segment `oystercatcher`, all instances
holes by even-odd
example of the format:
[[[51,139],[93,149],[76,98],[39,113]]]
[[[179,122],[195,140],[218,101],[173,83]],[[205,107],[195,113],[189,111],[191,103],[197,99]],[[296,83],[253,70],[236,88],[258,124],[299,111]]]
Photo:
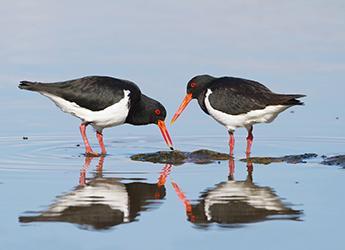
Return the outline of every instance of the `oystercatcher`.
[[[106,155],[106,150],[103,141],[103,136],[102,132],[104,128],[120,125],[126,123],[134,125],[138,125],[157,124],[167,145],[173,150],[172,142],[167,130],[164,122],[166,115],[166,111],[163,105],[157,101],[143,94],[135,83],[125,80],[104,76],[90,76],[62,82],[48,83],[21,81],[19,88],[38,92],[43,95],[49,98],[63,111],[71,114],[81,119],[80,131],[86,148],[86,155],[91,156],[99,155],[93,151],[86,136],[86,126],[90,124],[95,128],[98,141],[102,151],[102,155]]]
[[[260,123],[269,123],[273,121],[279,113],[294,105],[302,105],[303,103],[296,99],[306,96],[298,94],[276,94],[263,85],[255,81],[240,78],[230,77],[222,77],[218,78],[208,75],[199,75],[192,78],[187,85],[187,95],[173,117],[171,123],[175,121],[192,99],[197,99],[202,110],[228,129],[230,137],[229,143],[230,147],[230,155],[233,155],[234,143],[234,132],[236,128],[243,127],[248,130],[246,155],[249,156],[253,139],[253,124]]]

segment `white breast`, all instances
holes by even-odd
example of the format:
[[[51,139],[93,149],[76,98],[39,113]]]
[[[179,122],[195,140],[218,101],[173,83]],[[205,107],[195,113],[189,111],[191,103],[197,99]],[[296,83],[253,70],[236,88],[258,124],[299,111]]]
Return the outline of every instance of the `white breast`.
[[[91,123],[97,130],[101,130],[106,127],[110,127],[123,124],[127,117],[129,110],[129,98],[130,90],[124,90],[124,98],[118,102],[108,107],[103,110],[97,111],[92,111],[85,108],[81,107],[77,104],[73,102],[68,101],[62,98],[45,92],[41,92],[42,95],[46,96],[52,100],[63,112],[69,113],[81,119],[82,121]]]
[[[235,128],[244,127],[249,127],[253,124],[258,123],[268,123],[273,121],[277,116],[281,112],[289,108],[289,106],[283,105],[274,105],[268,106],[263,109],[258,110],[254,110],[247,113],[236,115],[231,115],[215,109],[211,105],[209,100],[209,96],[213,92],[208,88],[205,98],[205,105],[208,112],[213,118],[221,124],[225,126],[229,130],[235,130]]]

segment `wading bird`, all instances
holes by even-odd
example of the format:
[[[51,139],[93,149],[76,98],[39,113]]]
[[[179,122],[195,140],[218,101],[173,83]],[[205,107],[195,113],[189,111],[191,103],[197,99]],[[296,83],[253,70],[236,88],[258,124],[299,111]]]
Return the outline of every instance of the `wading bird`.
[[[230,155],[233,155],[234,143],[234,132],[236,128],[245,127],[248,132],[246,153],[249,157],[253,138],[253,124],[260,123],[269,123],[273,121],[279,113],[294,105],[302,105],[303,103],[296,99],[306,96],[298,94],[278,94],[273,92],[263,85],[257,82],[250,80],[232,77],[222,77],[218,78],[208,75],[199,75],[192,78],[187,85],[187,95],[173,117],[171,123],[176,120],[192,99],[197,99],[200,106],[203,111],[214,118],[218,122],[226,127],[230,136],[229,144],[230,148]]]
[[[85,145],[86,155],[91,156],[99,155],[93,151],[86,136],[86,126],[91,125],[95,128],[102,155],[106,155],[106,150],[103,141],[103,136],[102,132],[104,128],[120,125],[126,123],[134,125],[138,125],[157,124],[162,134],[167,145],[173,150],[172,142],[167,130],[164,122],[166,115],[166,111],[163,105],[157,101],[142,94],[140,90],[136,84],[130,81],[103,76],[90,76],[62,82],[48,83],[22,81],[19,88],[38,92],[43,95],[49,98],[63,111],[71,114],[81,119],[80,131]]]

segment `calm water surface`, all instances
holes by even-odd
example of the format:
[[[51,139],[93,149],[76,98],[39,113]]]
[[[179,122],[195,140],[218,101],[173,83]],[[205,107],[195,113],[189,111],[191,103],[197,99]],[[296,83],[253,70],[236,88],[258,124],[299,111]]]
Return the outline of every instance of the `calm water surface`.
[[[345,28],[344,1],[261,1],[133,1],[48,1],[32,0],[28,1],[2,1],[0,52],[0,250],[83,249],[278,249],[344,249],[343,241],[345,218],[344,211],[345,169],[320,165],[322,155],[344,154],[345,142],[344,82],[345,62]],[[217,76],[230,75],[259,81],[277,93],[298,93],[308,95],[303,100],[306,105],[289,109],[283,113],[271,124],[255,126],[252,156],[281,156],[289,154],[316,153],[320,156],[301,164],[274,163],[266,166],[238,161],[244,157],[246,131],[239,129],[236,133],[235,160],[217,162],[205,165],[187,164],[176,166],[130,161],[131,154],[167,150],[156,126],[122,126],[104,131],[105,141],[109,154],[104,158],[85,159],[78,128],[79,121],[61,112],[47,99],[35,93],[18,90],[17,86],[20,80],[52,82],[72,79],[88,75],[106,75],[135,81],[144,93],[160,101],[166,108],[169,120],[184,97],[186,83],[195,75],[208,73]],[[176,148],[185,151],[204,149],[228,152],[228,136],[224,128],[205,115],[194,100],[174,125],[168,127]],[[95,136],[88,130],[91,143],[96,144]]]
[[[33,136],[26,140],[16,137],[1,137],[0,143],[4,153],[0,163],[0,179],[2,223],[0,227],[4,249],[40,249],[49,246],[49,250],[64,247],[78,249],[98,249],[109,248],[132,249],[144,248],[159,249],[192,248],[197,245],[199,249],[228,246],[264,249],[287,249],[304,247],[341,249],[341,228],[345,220],[342,215],[345,207],[342,193],[345,170],[339,168],[319,165],[320,158],[313,159],[304,164],[275,163],[268,165],[253,164],[239,161],[240,152],[234,161],[223,161],[205,165],[187,164],[177,166],[130,161],[129,155],[140,152],[151,152],[159,150],[160,137],[126,137],[106,140],[110,154],[104,158],[87,158],[82,155],[83,148],[78,146],[81,139],[77,136]],[[258,138],[256,142],[266,149],[266,156],[283,155],[286,147],[291,147],[290,153],[307,147],[309,152],[319,153],[318,144],[345,147],[345,140],[332,138],[298,138],[290,141],[286,138]],[[224,148],[221,144],[226,139],[221,137],[175,137],[175,144],[186,150],[194,150],[207,144],[210,149],[220,150]],[[244,146],[244,138],[238,138],[237,150]],[[233,175],[228,170],[235,167]]]

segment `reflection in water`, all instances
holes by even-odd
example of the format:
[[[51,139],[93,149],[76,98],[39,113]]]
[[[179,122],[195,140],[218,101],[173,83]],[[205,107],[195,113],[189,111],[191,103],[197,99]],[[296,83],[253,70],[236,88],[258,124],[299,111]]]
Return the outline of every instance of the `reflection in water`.
[[[116,225],[134,221],[140,212],[153,208],[158,205],[157,200],[163,199],[166,194],[165,184],[166,178],[170,172],[171,165],[167,164],[161,173],[157,183],[147,183],[135,181],[130,183],[122,183],[120,178],[107,178],[102,176],[102,172],[104,157],[101,157],[97,166],[97,175],[89,181],[86,181],[86,172],[93,158],[87,157],[84,165],[80,172],[79,185],[72,192],[59,196],[53,204],[46,210],[35,216],[23,216],[19,217],[19,221],[23,223],[52,221],[55,222],[67,222],[81,225],[82,228],[89,229],[108,229]]]
[[[199,199],[197,204],[192,204],[187,198],[175,181],[172,184],[179,198],[184,204],[187,216],[189,221],[201,228],[207,228],[212,223],[227,227],[237,227],[247,223],[251,223],[268,220],[279,219],[299,220],[301,212],[288,207],[275,193],[273,189],[269,187],[262,187],[254,184],[252,176],[253,166],[251,162],[247,161],[247,179],[243,181],[234,181],[234,170],[235,164],[232,158],[229,162],[229,167],[230,173],[227,181],[219,183],[214,187],[203,192]]]

